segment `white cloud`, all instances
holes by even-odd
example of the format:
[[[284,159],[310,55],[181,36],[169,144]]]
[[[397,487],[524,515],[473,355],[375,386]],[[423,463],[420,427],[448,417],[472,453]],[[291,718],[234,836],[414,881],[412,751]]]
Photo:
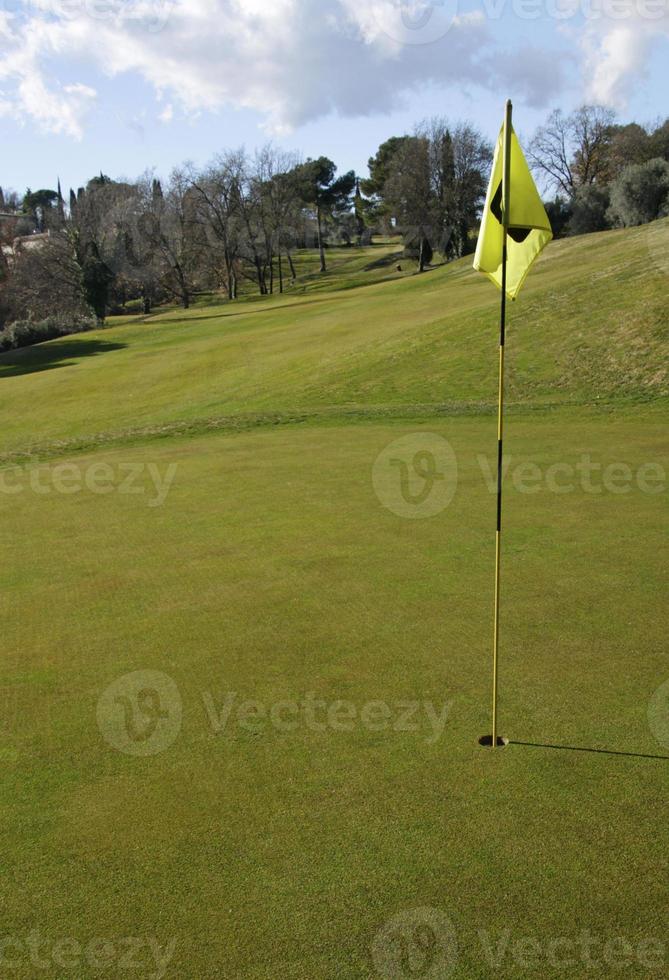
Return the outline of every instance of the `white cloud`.
[[[230,105],[254,109],[263,114],[270,129],[286,129],[332,111],[353,115],[392,109],[406,90],[431,80],[476,79],[476,56],[486,36],[480,21],[446,19],[437,26],[448,35],[441,45],[406,45],[394,40],[387,12],[398,14],[397,0],[238,0],[104,0],[68,0],[59,13],[54,0],[29,0],[24,17],[5,18],[0,25],[7,36],[0,58],[0,82],[19,115],[29,115],[46,130],[79,136],[91,90],[65,89],[47,78],[44,65],[66,60],[70,65],[86,65],[112,76],[132,71],[147,80],[160,96],[165,96],[189,113]]]
[[[0,96],[0,112],[6,116],[13,116],[20,121],[32,120],[45,132],[68,135],[76,139],[81,139],[83,135],[83,122],[96,97],[96,90],[81,83],[61,85],[57,80],[47,84],[44,75],[36,66],[33,52],[17,50],[13,55],[0,58],[0,80],[4,81],[6,86]]]
[[[540,46],[524,47],[521,37],[514,51],[501,52],[495,41],[497,25],[477,13],[457,16],[457,0],[103,0],[24,0],[24,15],[0,15],[0,83],[3,112],[10,105],[19,118],[30,116],[45,130],[82,136],[84,118],[96,95],[86,85],[60,85],[55,65],[68,64],[68,79],[76,67],[114,77],[128,72],[143,77],[166,104],[158,118],[167,123],[178,109],[189,115],[230,105],[259,111],[269,129],[280,132],[333,112],[347,117],[396,110],[408,93],[433,85],[480,86],[498,96],[500,88],[509,88],[516,99],[540,108],[562,91],[563,82],[554,53],[547,73],[548,58]],[[619,25],[607,32],[586,30],[585,60],[592,97],[606,101],[618,98],[642,64],[649,37],[645,26],[637,36],[630,27]]]
[[[49,25],[40,15],[21,20],[15,15],[5,13],[0,22],[0,33],[3,37],[3,51],[0,55],[0,80],[3,84],[2,99],[2,115],[11,115],[22,121],[30,119],[46,132],[66,134],[79,140],[83,134],[83,121],[97,94],[94,89],[81,83],[62,84],[57,80],[47,80],[40,64],[41,57],[49,52]]]
[[[666,10],[662,19],[648,19],[642,15],[643,5],[637,5],[637,9],[623,22],[600,20],[591,24],[583,36],[582,45],[585,57],[586,100],[624,109],[636,85],[642,84],[653,45],[662,39],[669,39],[669,19]]]

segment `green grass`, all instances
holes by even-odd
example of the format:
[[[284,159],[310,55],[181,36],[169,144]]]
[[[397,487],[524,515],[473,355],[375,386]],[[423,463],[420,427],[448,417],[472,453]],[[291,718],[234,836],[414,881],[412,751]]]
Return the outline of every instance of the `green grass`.
[[[327,289],[303,275],[295,295],[163,314],[0,357],[5,482],[24,491],[0,496],[2,526],[2,727],[3,937],[40,932],[48,965],[37,969],[24,954],[9,977],[156,975],[144,948],[138,971],[53,963],[57,941],[148,937],[175,949],[165,975],[177,978],[373,978],[375,935],[394,915],[427,906],[443,910],[457,930],[459,953],[451,977],[662,977],[668,967],[666,822],[661,815],[669,762],[669,744],[657,743],[647,719],[649,700],[667,678],[666,563],[661,546],[668,493],[588,491],[520,493],[517,465],[576,465],[585,453],[601,466],[668,464],[666,397],[667,276],[660,261],[669,243],[668,221],[646,228],[556,243],[547,251],[510,316],[510,387],[500,706],[503,732],[514,740],[632,753],[620,755],[512,745],[495,754],[476,745],[488,728],[495,503],[483,473],[495,460],[496,291],[465,262],[395,282],[366,283],[368,256],[335,256]],[[227,691],[269,707],[287,699],[385,703],[396,720],[400,701],[451,705],[439,738],[422,712],[418,731],[310,729],[301,716],[295,731],[279,731],[267,721],[213,731],[204,697],[221,705]],[[119,676],[138,669],[163,671],[176,682],[183,707],[182,725],[171,746],[145,759],[118,752],[102,738],[95,716],[99,696]],[[384,507],[374,491],[374,461],[395,439],[428,435],[448,439],[457,459],[457,488],[451,504],[431,519],[412,520]],[[569,968],[550,963],[550,943],[563,937],[576,943],[584,930],[599,942],[591,969],[576,949]],[[107,463],[115,491],[56,493],[53,480],[77,477]],[[622,969],[602,962],[602,943],[622,936],[635,951]],[[162,506],[153,506],[148,465],[175,477]],[[667,943],[661,969],[644,968],[637,953],[649,938]],[[486,962],[484,943],[504,941],[507,929],[512,948],[498,968]],[[140,466],[136,494],[118,492],[119,477]],[[525,964],[515,945],[530,936],[540,951]],[[395,976],[428,976],[415,961]]]
[[[494,406],[497,384],[494,350],[498,299],[486,278],[472,271],[470,258],[426,274],[344,291],[310,292],[229,306],[169,312],[95,333],[26,349],[0,357],[0,407],[4,421],[1,447],[4,453],[96,436],[128,439],[133,430],[184,424],[205,429],[216,419],[299,414],[389,413]],[[659,262],[669,241],[669,222],[647,228],[563,241],[548,248],[511,315],[508,361],[510,403],[530,407],[563,402],[588,403],[623,398],[641,401],[668,395],[666,275]]]

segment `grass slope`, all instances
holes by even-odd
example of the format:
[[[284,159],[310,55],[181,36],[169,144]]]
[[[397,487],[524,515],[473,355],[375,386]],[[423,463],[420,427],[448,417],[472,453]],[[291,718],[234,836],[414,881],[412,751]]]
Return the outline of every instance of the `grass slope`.
[[[342,292],[309,291],[266,300],[161,314],[81,337],[67,338],[0,357],[0,410],[5,418],[0,451],[26,450],[32,444],[169,425],[183,421],[202,424],[215,417],[302,413],[403,410],[494,405],[497,385],[494,340],[498,299],[487,280],[472,271],[470,258],[428,273]],[[640,401],[668,394],[666,272],[661,262],[669,244],[669,221],[645,228],[560,241],[545,252],[511,316],[508,369],[510,401],[521,405],[606,400],[623,396]]]
[[[509,417],[501,695],[502,729],[517,743],[551,743],[632,754],[576,752],[516,744],[493,754],[475,744],[488,727],[494,501],[484,474],[495,458],[496,293],[463,262],[420,276],[374,284],[373,256],[335,256],[328,286],[304,277],[286,297],[162,314],[79,338],[51,343],[0,358],[4,459],[45,457],[3,475],[23,492],[0,492],[2,651],[2,934],[21,943],[9,976],[128,976],[119,963],[122,937],[145,937],[175,948],[164,975],[176,978],[353,978],[429,976],[430,951],[415,947],[385,975],[373,958],[375,936],[393,916],[428,906],[443,910],[457,931],[458,954],[449,977],[662,977],[669,967],[666,821],[661,820],[669,744],[659,744],[648,725],[648,702],[666,678],[666,560],[658,544],[666,524],[667,492],[586,492],[518,491],[517,464],[574,465],[587,453],[598,466],[669,464],[666,435],[666,251],[669,222],[642,229],[558,243],[549,248],[513,312],[509,341],[512,413]],[[174,743],[149,758],[125,755],[104,742],[95,719],[98,698],[119,675],[136,670],[164,671],[177,685],[184,715]],[[423,712],[414,731],[308,727],[280,731],[261,718],[215,731],[207,709],[231,694],[270,707],[288,699],[385,703],[396,719],[400,702],[452,703],[440,738]],[[457,488],[450,505],[429,520],[410,520],[380,505],[372,479],[375,460],[395,439],[428,435],[448,439],[457,460]],[[103,464],[114,474],[137,467],[144,493],[54,492],[54,482]],[[81,944],[108,939],[111,958],[101,967],[56,945],[69,937]],[[162,506],[149,507],[148,465],[177,472]],[[157,976],[156,964],[143,946],[133,976]],[[667,943],[655,969],[646,965],[644,942]],[[42,967],[31,962],[25,943],[38,930]],[[604,960],[604,944],[617,936],[629,943],[612,947],[621,967]],[[583,934],[592,937],[591,965],[582,952]],[[490,943],[502,958],[496,966],[485,953]]]

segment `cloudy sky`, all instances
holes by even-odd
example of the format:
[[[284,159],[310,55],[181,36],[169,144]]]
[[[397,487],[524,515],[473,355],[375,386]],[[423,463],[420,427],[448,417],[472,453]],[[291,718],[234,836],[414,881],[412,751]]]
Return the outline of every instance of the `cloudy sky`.
[[[101,169],[113,176],[135,176],[149,166],[163,174],[186,158],[202,164],[223,147],[254,147],[270,139],[286,148],[331,156],[341,168],[363,170],[367,159],[385,137],[411,130],[415,122],[432,115],[473,119],[491,138],[497,132],[506,97],[514,98],[517,129],[528,135],[553,107],[571,108],[587,100],[615,106],[621,118],[648,121],[669,115],[669,0],[0,0],[0,186],[16,188],[52,186],[58,174],[66,188],[80,184]]]

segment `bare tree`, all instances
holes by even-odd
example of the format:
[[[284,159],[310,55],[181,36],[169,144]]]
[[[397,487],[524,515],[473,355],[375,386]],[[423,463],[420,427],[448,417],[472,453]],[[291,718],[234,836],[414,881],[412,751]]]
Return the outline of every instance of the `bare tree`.
[[[294,240],[295,227],[299,220],[300,210],[298,189],[293,171],[299,166],[299,158],[294,154],[288,154],[277,150],[269,143],[256,156],[254,163],[254,178],[257,184],[260,213],[264,232],[270,277],[269,290],[272,294],[274,287],[274,259],[276,255],[278,266],[279,290],[283,294],[284,284],[282,254],[286,254],[291,270],[292,279],[296,276],[290,250]]]
[[[489,141],[474,127],[467,123],[461,122],[456,124],[453,130],[453,157],[455,188],[455,212],[453,218],[454,233],[452,251],[454,257],[459,257],[472,249],[473,245],[471,239],[485,198],[493,155],[493,149]]]
[[[181,303],[185,309],[189,308],[195,291],[203,244],[197,217],[197,197],[187,172],[183,169],[174,169],[171,174],[164,193],[161,185],[155,181],[144,187],[144,227],[147,243],[153,250],[161,283],[167,292]]]
[[[609,176],[609,151],[616,114],[603,106],[584,106],[566,117],[559,108],[550,115],[545,125],[538,129],[529,147],[529,158],[534,168],[545,175],[548,183],[571,198],[578,187],[607,180]]]
[[[558,108],[549,117],[546,124],[538,129],[529,147],[528,156],[535,169],[546,175],[548,182],[555,185],[570,197],[574,194],[576,185],[572,165],[573,153],[569,120]]]
[[[607,181],[610,177],[609,164],[609,153],[615,116],[614,111],[604,106],[583,106],[571,115],[572,134],[575,145],[573,169],[577,182],[581,186]]]
[[[146,205],[159,190],[160,184],[148,171],[133,187],[131,193],[117,203],[110,217],[116,230],[115,247],[108,261],[114,273],[114,295],[122,303],[129,298],[141,298],[144,314],[150,313],[153,306],[164,293],[160,284],[161,269],[157,257],[157,250],[150,232],[152,225],[151,209]]]
[[[54,314],[75,314],[90,315],[90,307],[86,304],[82,270],[69,237],[64,233],[53,233],[48,238],[33,245],[20,245],[13,261],[6,288],[3,292],[3,305],[6,311],[6,319],[32,319],[39,320]]]
[[[220,278],[223,282],[230,300],[236,299],[238,286],[238,264],[240,257],[240,230],[241,226],[240,203],[245,177],[246,162],[244,152],[238,149],[219,156],[200,174],[192,177],[192,185],[197,198],[197,211],[203,227],[210,252],[219,268]]]
[[[240,250],[243,261],[240,267],[243,276],[257,284],[260,295],[268,294],[267,275],[269,267],[268,258],[271,254],[271,240],[268,244],[269,229],[266,223],[263,208],[261,181],[254,174],[249,161],[245,159],[243,177],[238,202],[240,221]]]

